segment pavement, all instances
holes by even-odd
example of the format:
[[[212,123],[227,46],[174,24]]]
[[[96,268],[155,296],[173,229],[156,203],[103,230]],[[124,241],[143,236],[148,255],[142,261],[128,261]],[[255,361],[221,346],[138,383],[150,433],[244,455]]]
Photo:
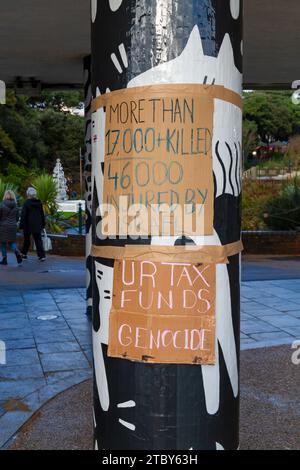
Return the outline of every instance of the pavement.
[[[274,280],[295,279],[300,279],[300,256],[296,257],[290,256],[279,256],[271,255],[267,256],[247,255],[243,256],[242,273],[242,281]]]
[[[56,395],[85,380],[92,376],[91,365],[91,325],[85,313],[85,289],[19,290],[7,290],[0,287],[0,340],[5,342],[6,352],[6,365],[0,365],[0,449],[14,433],[44,404]]]
[[[24,261],[21,267],[17,267],[15,257],[9,253],[8,260],[8,266],[0,266],[0,289],[17,290],[15,289],[30,290],[48,289],[55,288],[84,288],[86,276],[85,273],[85,262],[83,258],[73,258],[57,256],[52,255],[47,257],[45,262],[39,262],[36,256],[30,255],[28,261]]]
[[[300,279],[292,279],[290,280],[256,281],[242,282],[241,293],[241,350],[253,349],[285,344],[290,344],[296,340],[300,340]]]
[[[49,400],[70,388],[91,378],[91,325],[85,314],[84,260],[55,257],[50,256],[44,264],[40,264],[33,257],[21,268],[14,267],[12,257],[8,267],[0,267],[0,341],[5,341],[6,351],[6,365],[0,365],[0,448],[6,446],[12,436],[46,404]],[[252,350],[253,357],[259,356],[262,349],[287,344],[290,351],[292,343],[300,339],[300,258],[281,259],[282,263],[271,258],[246,259],[243,272],[241,315],[241,351]],[[268,363],[257,363],[260,368],[268,374]],[[273,279],[246,281],[249,277],[258,279],[266,277]],[[264,387],[264,377],[260,386]],[[269,375],[272,384],[273,376]]]

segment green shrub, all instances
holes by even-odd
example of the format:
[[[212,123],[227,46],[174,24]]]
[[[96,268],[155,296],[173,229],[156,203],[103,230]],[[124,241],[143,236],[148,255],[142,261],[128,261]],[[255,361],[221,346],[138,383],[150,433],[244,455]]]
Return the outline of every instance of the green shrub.
[[[3,178],[5,181],[10,183],[17,187],[20,195],[25,195],[27,188],[32,185],[32,180],[37,176],[33,169],[28,169],[21,165],[17,165],[9,162],[7,169],[7,176]]]
[[[294,182],[286,185],[278,196],[270,198],[265,207],[265,220],[267,227],[273,230],[294,230],[300,226],[300,187],[299,182],[296,178]]]
[[[279,194],[282,186],[278,183],[254,180],[247,180],[244,184],[242,203],[242,230],[262,230],[266,228],[266,225],[264,217],[265,209],[266,204],[270,198],[274,196],[274,194]]]
[[[284,154],[280,152],[275,152],[271,158],[259,164],[259,168],[262,169],[279,169],[286,168],[287,166],[284,156]]]

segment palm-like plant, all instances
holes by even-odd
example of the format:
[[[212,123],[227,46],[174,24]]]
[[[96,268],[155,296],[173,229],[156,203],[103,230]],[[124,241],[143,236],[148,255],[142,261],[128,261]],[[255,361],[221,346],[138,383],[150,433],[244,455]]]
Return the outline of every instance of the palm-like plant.
[[[2,201],[5,193],[7,190],[11,190],[14,191],[15,194],[17,194],[17,189],[14,185],[9,183],[6,183],[0,179],[0,201]]]
[[[57,205],[56,201],[57,193],[57,188],[56,183],[52,176],[47,174],[42,174],[34,179],[32,186],[36,189],[38,198],[41,200],[47,220],[47,228],[53,233],[57,232],[61,232],[61,228],[57,222],[59,218],[57,210]]]
[[[57,207],[56,201],[57,193],[57,189],[55,180],[51,176],[46,174],[43,174],[35,178],[32,185],[36,189],[38,198],[41,200],[46,215],[50,215],[54,211],[56,211]]]

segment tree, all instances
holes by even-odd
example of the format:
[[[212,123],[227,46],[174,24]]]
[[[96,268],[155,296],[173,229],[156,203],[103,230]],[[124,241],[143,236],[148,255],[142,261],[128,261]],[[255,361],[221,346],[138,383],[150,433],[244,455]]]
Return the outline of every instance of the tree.
[[[21,159],[17,154],[15,145],[13,141],[10,137],[9,134],[0,126],[0,165],[4,167],[8,164],[9,160],[21,161]]]
[[[289,140],[288,148],[286,154],[284,158],[285,162],[288,166],[290,170],[299,168],[298,167],[300,162],[300,135],[295,135],[297,136],[292,136]]]
[[[257,125],[254,121],[244,120],[243,127],[243,148],[244,160],[244,164],[246,164],[249,157],[252,152],[256,148],[258,144]]]
[[[80,90],[76,90],[66,91],[62,90],[58,91],[52,90],[43,90],[41,98],[39,101],[39,106],[47,108],[51,108],[57,111],[61,111],[66,107],[70,108],[78,106],[79,103],[83,101],[83,92]]]
[[[81,97],[81,92],[77,91],[66,92],[59,92],[47,91],[43,92],[42,100],[36,101],[21,95],[16,96],[14,92],[9,90],[7,100],[7,106],[0,106],[0,173],[7,175],[9,162],[20,165],[21,164],[28,169],[52,171],[55,160],[60,156],[67,172],[77,175],[79,166],[79,148],[83,146],[84,138],[84,118],[60,111],[63,106],[77,106]]]
[[[30,186],[32,186],[32,182],[36,175],[34,171],[22,165],[12,163],[8,163],[7,170],[7,176],[3,177],[3,181],[7,183],[13,184],[18,189],[20,196],[25,195],[26,189]]]
[[[293,104],[291,98],[291,93],[283,91],[258,91],[244,94],[244,120],[255,122],[257,126],[257,131],[261,140],[267,143],[276,140],[287,140],[292,135],[297,133],[300,125],[300,107]]]

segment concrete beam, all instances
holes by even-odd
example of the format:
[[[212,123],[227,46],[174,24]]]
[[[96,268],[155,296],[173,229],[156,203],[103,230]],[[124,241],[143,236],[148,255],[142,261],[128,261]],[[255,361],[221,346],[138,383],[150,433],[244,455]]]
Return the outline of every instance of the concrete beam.
[[[90,54],[90,2],[86,0],[0,0],[0,79],[11,85],[17,75],[25,78],[36,77],[45,86],[82,86],[83,81],[82,64],[83,57]],[[298,58],[298,48],[300,44],[300,7],[299,0],[244,0],[245,17],[244,50],[245,88],[290,88],[292,81],[300,79],[300,62]]]

